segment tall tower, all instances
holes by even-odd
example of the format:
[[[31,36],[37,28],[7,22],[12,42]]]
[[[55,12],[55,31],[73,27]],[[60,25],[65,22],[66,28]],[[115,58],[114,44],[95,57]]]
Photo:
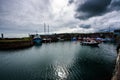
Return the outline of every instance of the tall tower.
[[[46,35],[46,24],[44,22],[44,32]]]
[[[48,35],[49,33],[49,24],[48,26]]]

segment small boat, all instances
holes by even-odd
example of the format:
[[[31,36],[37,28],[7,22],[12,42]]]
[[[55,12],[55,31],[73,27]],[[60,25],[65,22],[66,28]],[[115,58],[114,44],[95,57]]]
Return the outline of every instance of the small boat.
[[[77,41],[77,39],[78,38],[74,37],[70,40],[73,41]]]
[[[40,35],[36,34],[33,39],[34,44],[41,44],[42,43],[42,39],[41,39]]]
[[[82,41],[82,38],[80,37],[78,37],[78,41]]]
[[[103,42],[114,42],[114,39],[110,38],[105,38],[104,37]]]
[[[84,40],[80,42],[82,46],[83,45],[94,46],[98,46],[99,43],[100,45],[100,43],[94,40],[90,39],[85,39],[87,40]]]
[[[60,37],[56,38],[59,40],[57,41],[63,41],[65,40]]]
[[[43,43],[48,43],[52,42],[52,39],[50,38],[43,38],[43,42],[42,40]]]

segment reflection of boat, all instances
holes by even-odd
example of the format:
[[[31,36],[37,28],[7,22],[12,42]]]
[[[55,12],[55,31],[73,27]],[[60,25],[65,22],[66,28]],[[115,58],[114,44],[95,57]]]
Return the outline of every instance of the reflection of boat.
[[[36,34],[33,39],[33,42],[36,44],[41,44],[42,43],[42,39],[41,39],[40,35]]]
[[[99,42],[94,41],[96,40],[89,39],[85,39],[79,43],[83,44],[82,45],[94,46],[98,46]]]

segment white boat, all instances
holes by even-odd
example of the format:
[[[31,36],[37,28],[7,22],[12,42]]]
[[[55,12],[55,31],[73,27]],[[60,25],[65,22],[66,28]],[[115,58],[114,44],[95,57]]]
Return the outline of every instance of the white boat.
[[[83,45],[94,46],[98,46],[99,42],[94,41],[96,40],[87,39],[85,40],[84,40],[80,42],[82,46]]]
[[[57,37],[58,41],[63,41],[65,40],[59,37],[58,38]]]
[[[43,41],[41,41],[45,43],[49,43],[53,40],[50,38],[43,38]]]

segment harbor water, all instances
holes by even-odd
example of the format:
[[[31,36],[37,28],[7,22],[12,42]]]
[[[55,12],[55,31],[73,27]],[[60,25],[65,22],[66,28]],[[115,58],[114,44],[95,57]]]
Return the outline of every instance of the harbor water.
[[[34,47],[18,50],[12,50],[4,51],[0,51],[0,80],[110,80],[113,74],[115,64],[115,60],[117,56],[116,50],[116,46],[112,44],[107,43],[103,43],[98,46],[100,47],[93,47],[80,45],[80,43],[78,42],[57,42],[55,43],[46,43],[48,44],[43,43],[42,45],[38,46],[32,46]]]

